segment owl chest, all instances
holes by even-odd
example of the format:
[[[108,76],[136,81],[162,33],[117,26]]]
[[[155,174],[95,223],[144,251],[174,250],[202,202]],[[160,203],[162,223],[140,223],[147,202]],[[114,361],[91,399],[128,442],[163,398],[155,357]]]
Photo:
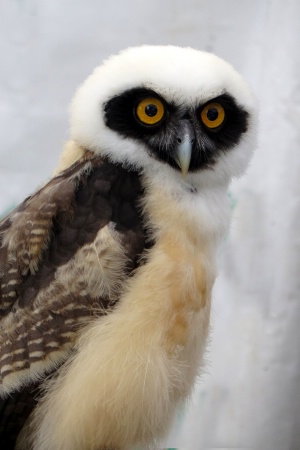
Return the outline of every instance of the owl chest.
[[[180,240],[169,233],[157,241],[148,262],[140,274],[141,286],[148,291],[147,301],[139,305],[144,307],[143,316],[147,318],[148,328],[144,327],[145,320],[143,320],[143,333],[147,334],[147,341],[157,343],[157,349],[161,349],[166,366],[166,371],[169,375],[171,389],[176,397],[186,396],[192,385],[204,351],[209,324],[210,298],[213,276],[209,268],[206,256],[196,250],[193,242]]]
[[[193,365],[197,359],[197,353],[201,352],[201,347],[204,346],[206,336],[209,323],[210,302],[213,274],[210,272],[206,256],[195,250],[190,241],[176,246],[174,244],[165,251],[170,259],[170,265],[169,278],[166,283],[170,286],[167,298],[165,343],[165,347],[169,355],[179,359],[181,363],[183,358],[187,363]]]

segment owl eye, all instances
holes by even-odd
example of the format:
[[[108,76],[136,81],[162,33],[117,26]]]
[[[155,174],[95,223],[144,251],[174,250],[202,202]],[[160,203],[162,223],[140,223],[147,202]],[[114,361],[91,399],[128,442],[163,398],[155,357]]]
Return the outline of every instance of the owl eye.
[[[161,121],[164,115],[165,110],[162,102],[156,98],[147,98],[140,101],[136,109],[136,114],[139,120],[143,123],[148,125],[152,125],[156,124]]]
[[[212,102],[204,106],[204,107],[201,112],[201,119],[204,124],[207,128],[214,129],[220,126],[224,122],[225,118],[225,111],[223,107],[220,103]]]

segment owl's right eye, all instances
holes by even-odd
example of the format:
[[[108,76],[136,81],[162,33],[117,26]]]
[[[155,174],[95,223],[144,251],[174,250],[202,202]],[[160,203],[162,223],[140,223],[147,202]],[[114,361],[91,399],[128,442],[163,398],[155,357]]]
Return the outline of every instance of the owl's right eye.
[[[147,125],[154,125],[160,122],[164,116],[165,110],[163,103],[159,99],[152,97],[154,98],[146,98],[140,101],[137,106],[136,111],[136,115],[140,122]]]

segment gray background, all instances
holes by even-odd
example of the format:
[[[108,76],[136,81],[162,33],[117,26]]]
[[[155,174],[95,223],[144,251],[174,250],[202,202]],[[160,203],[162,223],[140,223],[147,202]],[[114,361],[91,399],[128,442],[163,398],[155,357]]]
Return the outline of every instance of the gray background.
[[[228,60],[243,74],[255,91],[261,112],[258,149],[246,176],[233,184],[230,193],[233,211],[233,224],[220,253],[220,274],[214,290],[211,341],[208,349],[206,369],[198,383],[188,409],[179,415],[177,424],[165,445],[186,449],[221,448],[287,450],[300,450],[300,303],[299,211],[300,143],[300,0],[213,0],[120,1],[72,0],[0,0],[0,213],[4,213],[30,193],[50,175],[56,164],[63,144],[68,137],[68,105],[76,88],[102,59],[128,46],[143,44],[177,44],[211,51]]]

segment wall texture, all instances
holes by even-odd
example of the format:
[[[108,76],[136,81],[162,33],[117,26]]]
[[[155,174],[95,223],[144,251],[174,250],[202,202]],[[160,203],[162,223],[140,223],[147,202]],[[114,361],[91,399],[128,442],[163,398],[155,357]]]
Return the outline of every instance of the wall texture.
[[[232,227],[220,254],[220,275],[215,287],[212,320],[211,344],[208,350],[206,372],[200,379],[187,411],[179,415],[177,424],[166,444],[183,449],[222,448],[284,450],[300,450],[300,235],[299,231],[300,173],[300,2],[296,0],[243,0],[164,0],[126,0],[120,1],[72,0],[0,0],[0,214],[20,201],[48,177],[55,166],[62,146],[68,135],[68,105],[76,88],[95,66],[110,54],[128,46],[146,43],[187,45],[211,51],[228,60],[244,75],[256,93],[261,112],[259,146],[247,176],[233,184],[230,194],[234,218]]]

